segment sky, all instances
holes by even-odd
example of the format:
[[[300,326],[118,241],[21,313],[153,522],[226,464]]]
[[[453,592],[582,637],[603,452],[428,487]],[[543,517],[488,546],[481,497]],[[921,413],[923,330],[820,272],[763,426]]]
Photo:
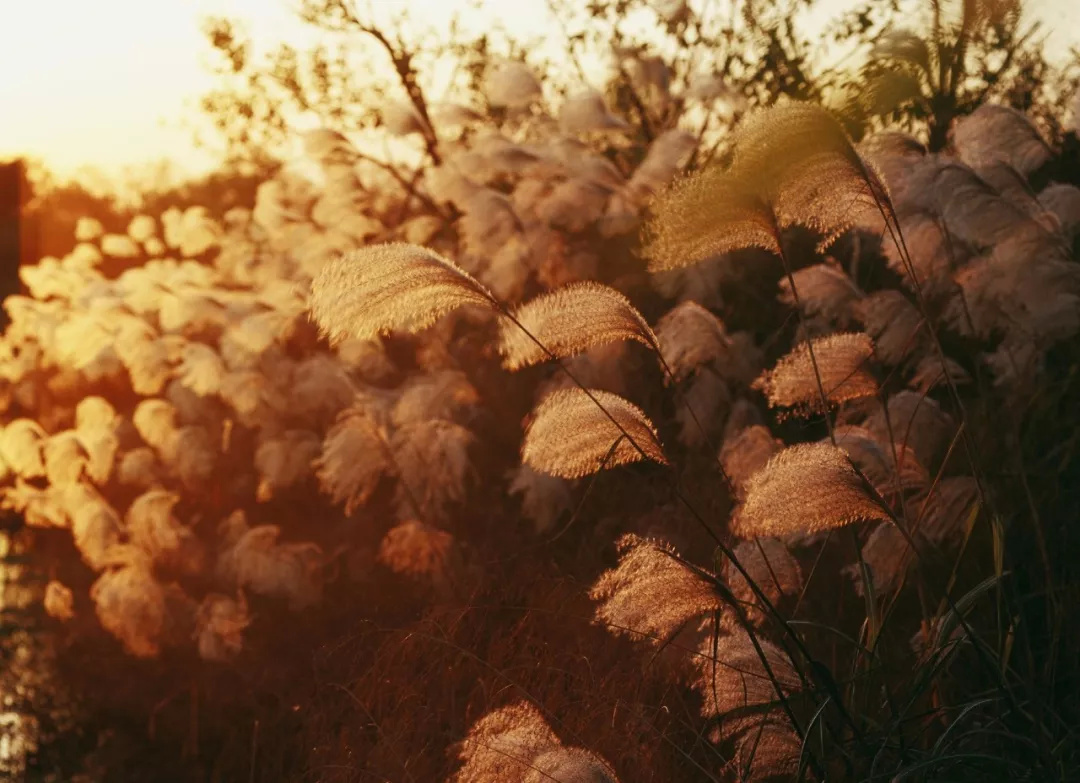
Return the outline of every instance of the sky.
[[[215,154],[195,148],[191,123],[199,121],[198,98],[214,86],[211,53],[199,26],[209,13],[242,20],[256,41],[310,43],[316,34],[296,19],[290,0],[0,0],[0,21],[5,32],[0,37],[0,159],[23,155],[41,159],[60,177],[76,176],[92,165],[109,176],[120,176],[165,158],[180,173],[209,171],[217,161]],[[549,24],[545,0],[482,0],[481,16],[472,16],[473,25],[500,21],[510,32],[532,36]],[[1043,22],[1055,51],[1064,51],[1069,43],[1080,43],[1080,3],[1075,0],[1029,0],[1031,15]],[[437,29],[447,23],[454,12],[464,10],[468,0],[371,0],[376,15],[388,18],[403,7]],[[827,7],[842,9],[852,0],[824,0]]]

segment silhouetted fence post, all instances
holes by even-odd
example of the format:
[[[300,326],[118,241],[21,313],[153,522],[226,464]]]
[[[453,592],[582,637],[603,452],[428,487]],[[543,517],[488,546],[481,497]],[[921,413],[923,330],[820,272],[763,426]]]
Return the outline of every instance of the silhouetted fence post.
[[[22,161],[17,160],[10,163],[0,164],[0,300],[19,292],[20,286],[18,272],[28,236],[22,222],[23,207],[29,199],[29,189]],[[0,310],[0,327],[7,327],[7,313]]]

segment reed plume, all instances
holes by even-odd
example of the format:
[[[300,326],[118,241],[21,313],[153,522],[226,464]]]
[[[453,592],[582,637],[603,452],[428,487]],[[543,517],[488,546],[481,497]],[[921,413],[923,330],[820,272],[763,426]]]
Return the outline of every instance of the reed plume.
[[[657,338],[641,314],[621,293],[607,286],[592,282],[569,284],[555,291],[537,297],[516,310],[514,317],[518,324],[507,321],[502,322],[500,347],[504,357],[504,365],[511,371],[547,360],[550,353],[559,358],[569,357],[594,346],[624,340],[634,340],[653,348],[657,348]]]
[[[545,781],[560,781],[564,783],[619,783],[615,773],[604,760],[583,749],[565,747],[536,708],[527,702],[521,702],[492,711],[476,722],[459,746],[458,755],[465,765],[452,777],[452,783],[541,783]]]
[[[832,335],[801,344],[779,360],[773,369],[763,374],[755,383],[766,395],[771,406],[789,408],[802,414],[823,413],[822,389],[828,403],[832,405],[876,395],[878,388],[876,380],[866,369],[866,365],[873,353],[873,343],[867,335],[860,333],[845,333]]]
[[[860,520],[887,520],[888,516],[867,491],[862,480],[853,468],[845,451],[829,443],[791,445],[773,457],[766,465],[749,479],[745,486],[746,498],[732,520],[732,531],[744,539],[764,536],[797,537],[847,525]]]
[[[427,249],[402,243],[392,243],[367,247],[347,254],[324,265],[312,282],[309,304],[311,316],[321,331],[334,343],[348,338],[369,339],[394,331],[416,332],[431,325],[440,317],[462,306],[471,305],[494,308],[492,296],[480,283],[449,260]]]
[[[605,467],[612,467],[647,459],[663,464],[667,462],[653,425],[641,410],[621,397],[609,392],[572,388],[553,391],[535,409],[522,446],[522,458],[524,463],[539,471],[564,478],[577,478],[592,474]]]
[[[596,611],[596,621],[606,625],[612,633],[646,638],[655,645],[661,643],[692,620],[722,607],[721,597],[712,584],[680,561],[671,547],[661,542],[627,534],[617,542],[620,558],[618,566],[602,575],[590,590],[590,597],[601,604]]]

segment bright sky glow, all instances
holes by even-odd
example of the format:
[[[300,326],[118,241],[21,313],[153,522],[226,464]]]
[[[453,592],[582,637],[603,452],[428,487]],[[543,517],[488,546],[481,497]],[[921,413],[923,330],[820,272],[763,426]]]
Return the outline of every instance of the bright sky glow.
[[[190,121],[199,122],[197,99],[214,85],[209,68],[209,50],[200,31],[200,22],[209,13],[242,19],[258,42],[271,44],[284,40],[303,45],[317,35],[296,19],[289,0],[34,0],[4,3],[0,19],[6,33],[0,52],[0,159],[23,154],[39,158],[63,177],[90,165],[115,176],[166,157],[179,171],[206,171],[216,163],[214,155],[195,149]],[[549,24],[544,0],[486,0],[481,15],[468,19],[473,24],[501,23],[512,33],[533,37]],[[1063,53],[1069,44],[1080,44],[1080,3],[1073,0],[1033,0],[1028,13],[1044,22],[1054,50]],[[389,17],[405,6],[415,18],[438,29],[467,4],[462,0],[373,0],[377,15]],[[828,5],[841,9],[851,0],[828,0]]]

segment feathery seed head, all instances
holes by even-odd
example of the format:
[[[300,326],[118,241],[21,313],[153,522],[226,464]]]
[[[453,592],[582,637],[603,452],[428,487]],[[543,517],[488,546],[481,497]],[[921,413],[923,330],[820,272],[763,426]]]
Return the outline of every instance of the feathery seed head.
[[[504,62],[489,68],[484,78],[483,91],[491,106],[515,108],[525,107],[542,97],[541,85],[526,64],[518,62]]]
[[[46,472],[43,450],[47,434],[35,420],[20,418],[10,422],[0,432],[0,455],[5,463],[17,476],[28,479],[45,476]]]
[[[615,773],[604,760],[583,749],[564,747],[538,710],[526,701],[492,711],[476,722],[460,745],[459,757],[465,764],[451,779],[451,783],[543,783],[558,781],[565,783],[619,783]]]
[[[92,586],[90,595],[102,626],[119,639],[130,654],[139,657],[155,657],[159,652],[167,621],[166,593],[162,585],[154,579],[148,564],[135,560],[119,568],[105,571]]]
[[[776,221],[781,228],[797,225],[806,226],[824,235],[818,249],[823,249],[850,227],[877,214],[881,203],[888,199],[885,186],[869,164],[860,158],[839,122],[825,109],[814,104],[793,102],[760,110],[748,116],[736,131],[734,142],[735,155],[730,172],[736,183],[754,193],[774,211]]]
[[[177,411],[171,403],[160,399],[145,399],[136,406],[132,419],[135,428],[144,442],[153,447],[160,450],[165,448],[168,438],[178,428]]]
[[[110,551],[120,543],[122,531],[121,519],[114,509],[102,497],[91,494],[80,500],[70,512],[73,538],[83,560],[93,570],[100,571],[108,561]]]
[[[44,442],[43,454],[47,477],[51,485],[57,486],[75,483],[81,479],[88,465],[88,454],[75,431],[67,431],[53,435]]]
[[[832,324],[845,325],[850,322],[853,310],[858,304],[863,294],[846,273],[835,264],[821,263],[802,268],[794,272],[792,276],[799,299],[807,315],[819,315]],[[790,281],[785,278],[780,281],[781,292],[779,298],[781,302],[794,306],[795,300]]]
[[[754,424],[738,431],[725,439],[719,455],[724,470],[734,485],[737,493],[742,496],[747,481],[769,461],[783,446],[783,442],[775,438],[767,427],[759,424]]]
[[[656,337],[643,317],[624,295],[610,287],[595,282],[583,282],[571,284],[535,298],[518,309],[514,316],[524,329],[506,319],[501,325],[501,347],[506,368],[513,370],[548,360],[549,352],[558,358],[566,358],[594,346],[622,340],[635,340],[651,347],[657,347]],[[526,331],[548,350],[546,351],[527,335]]]
[[[196,613],[195,624],[195,637],[200,657],[208,661],[222,662],[234,657],[240,652],[243,642],[243,633],[251,621],[246,601],[241,593],[238,598],[212,593],[204,598]]]
[[[657,272],[693,265],[739,249],[756,247],[778,254],[780,250],[775,221],[767,205],[754,195],[744,191],[728,172],[715,167],[697,172],[678,181],[653,202],[646,251],[650,271]]]
[[[511,472],[512,480],[508,487],[509,495],[521,495],[521,510],[523,515],[533,522],[536,532],[542,533],[552,529],[558,520],[573,508],[573,495],[570,489],[571,484],[568,480],[537,471],[525,464],[521,464]]]
[[[984,103],[969,115],[958,118],[952,130],[952,138],[960,158],[969,165],[977,167],[999,162],[1008,164],[1024,175],[1030,174],[1050,159],[1052,151],[1032,121],[1023,113],[1007,106],[989,103]]]
[[[480,396],[462,371],[455,370],[444,370],[419,376],[411,380],[401,391],[390,415],[394,425],[399,426],[437,419],[455,420],[480,404]]]
[[[450,533],[414,520],[400,523],[385,534],[379,546],[378,561],[397,574],[425,583],[439,596],[448,596],[462,577],[464,566],[463,557],[458,543]]]
[[[802,742],[785,716],[777,710],[772,713],[752,722],[741,732],[736,740],[736,763],[740,770],[741,780],[754,781],[792,778],[797,774],[802,754]]]
[[[793,408],[798,412],[810,414],[822,412],[823,404],[821,397],[822,389],[829,405],[876,395],[878,388],[876,380],[865,368],[873,353],[873,343],[867,335],[860,333],[843,333],[820,338],[801,344],[781,359],[772,370],[764,373],[754,385],[766,394],[771,406]]]
[[[134,500],[125,516],[125,524],[133,544],[139,547],[154,562],[175,566],[195,573],[201,568],[203,554],[201,544],[193,532],[173,515],[172,508],[181,500],[179,495],[163,490],[149,490]]]
[[[903,534],[892,522],[885,522],[874,528],[862,548],[861,553],[862,559],[870,575],[874,592],[878,596],[887,595],[898,589],[911,563],[911,548]],[[856,591],[862,597],[865,593],[866,588],[863,581],[861,565],[857,562],[844,567],[844,572],[853,579]]]
[[[50,580],[46,586],[43,602],[46,613],[52,617],[64,623],[74,618],[74,598],[71,589],[56,580]]]
[[[714,654],[712,637],[705,639],[695,660],[699,676],[694,686],[703,696],[702,714],[706,717],[723,716],[735,710],[773,704],[779,701],[777,685],[784,691],[785,696],[801,689],[801,682],[789,657],[776,645],[764,638],[756,638],[772,673],[771,678],[746,631],[740,628],[716,640],[716,649]]]
[[[535,409],[522,446],[522,458],[524,463],[539,471],[565,478],[577,478],[595,473],[603,467],[612,467],[647,459],[663,464],[667,462],[653,425],[640,409],[615,394],[598,390],[585,391],[573,388],[553,391]]]
[[[256,499],[263,502],[269,500],[282,490],[286,489],[302,481],[312,474],[312,464],[322,452],[322,442],[316,433],[305,430],[287,430],[279,435],[261,439],[254,454],[254,466],[260,478],[256,493]]]
[[[313,463],[323,492],[329,495],[335,504],[345,503],[345,512],[348,516],[373,493],[383,475],[392,472],[392,465],[387,452],[386,435],[381,426],[366,408],[361,399],[355,405],[342,411],[324,439],[321,456]]]
[[[798,595],[803,585],[803,577],[799,564],[782,541],[775,538],[760,538],[755,540],[739,542],[733,549],[735,556],[755,584],[775,606],[785,596]],[[755,607],[749,614],[756,624],[765,618],[763,607],[757,607],[758,599],[744,576],[729,561],[725,561],[723,574],[729,588],[736,599],[747,605]]]
[[[937,546],[953,545],[962,540],[972,513],[978,503],[978,487],[974,478],[966,475],[942,478],[918,503],[917,528],[919,535]]]
[[[606,106],[602,95],[596,91],[587,91],[566,99],[559,110],[559,123],[564,132],[577,134],[628,130],[630,126],[625,120],[610,113]]]
[[[280,528],[275,525],[264,525],[242,530],[241,525],[246,526],[242,518],[230,518],[238,534],[219,554],[217,564],[218,575],[238,589],[245,589],[260,595],[285,599],[292,611],[298,611],[317,603],[321,596],[322,586],[319,572],[323,557],[321,549],[313,543],[279,543]]]
[[[773,536],[782,538],[802,536],[850,524],[858,520],[888,519],[888,515],[869,495],[862,480],[852,467],[847,454],[843,449],[826,443],[792,445],[772,457],[766,465],[748,480],[745,486],[746,499],[732,520],[732,530],[742,538]]]
[[[677,380],[684,379],[703,365],[720,362],[729,355],[733,347],[721,320],[711,312],[696,302],[685,300],[662,317],[657,326],[657,339],[661,354]]]
[[[324,265],[313,281],[309,304],[311,316],[324,334],[334,343],[349,337],[369,339],[397,330],[415,332],[433,324],[440,317],[464,305],[476,305],[490,309],[494,307],[492,297],[480,283],[450,261],[427,249],[402,243],[392,243],[366,247],[347,254]]]
[[[898,447],[905,447],[911,450],[922,465],[932,470],[956,433],[956,426],[951,418],[934,399],[910,390],[903,390],[889,397],[887,406],[878,406],[862,425],[883,443],[895,442]]]
[[[613,770],[607,763],[587,750],[580,748],[568,748],[562,747],[542,753],[534,759],[521,783],[547,783],[554,780],[564,783],[618,783]]]
[[[670,547],[662,543],[628,534],[618,540],[620,559],[617,567],[604,573],[590,590],[590,597],[601,604],[596,611],[596,622],[607,625],[612,633],[648,638],[652,644],[660,644],[690,621],[723,606],[720,595],[712,584],[682,563]]]
[[[836,426],[833,433],[837,445],[845,450],[852,461],[879,493],[886,496],[926,486],[929,481],[927,470],[920,462],[914,450],[902,443],[891,443],[869,429],[855,426]]]
[[[541,754],[561,747],[561,743],[537,709],[527,701],[492,711],[475,723],[461,745],[460,758],[466,763],[454,778],[454,783],[488,783],[495,780],[513,781],[522,779],[536,757]]]
[[[398,486],[397,502],[403,516],[416,515],[437,519],[445,518],[449,507],[465,499],[467,483],[474,473],[468,452],[476,440],[471,431],[452,421],[434,419],[407,423],[394,433],[389,443],[394,455],[394,462],[401,475]],[[406,476],[410,483],[406,485]]]

